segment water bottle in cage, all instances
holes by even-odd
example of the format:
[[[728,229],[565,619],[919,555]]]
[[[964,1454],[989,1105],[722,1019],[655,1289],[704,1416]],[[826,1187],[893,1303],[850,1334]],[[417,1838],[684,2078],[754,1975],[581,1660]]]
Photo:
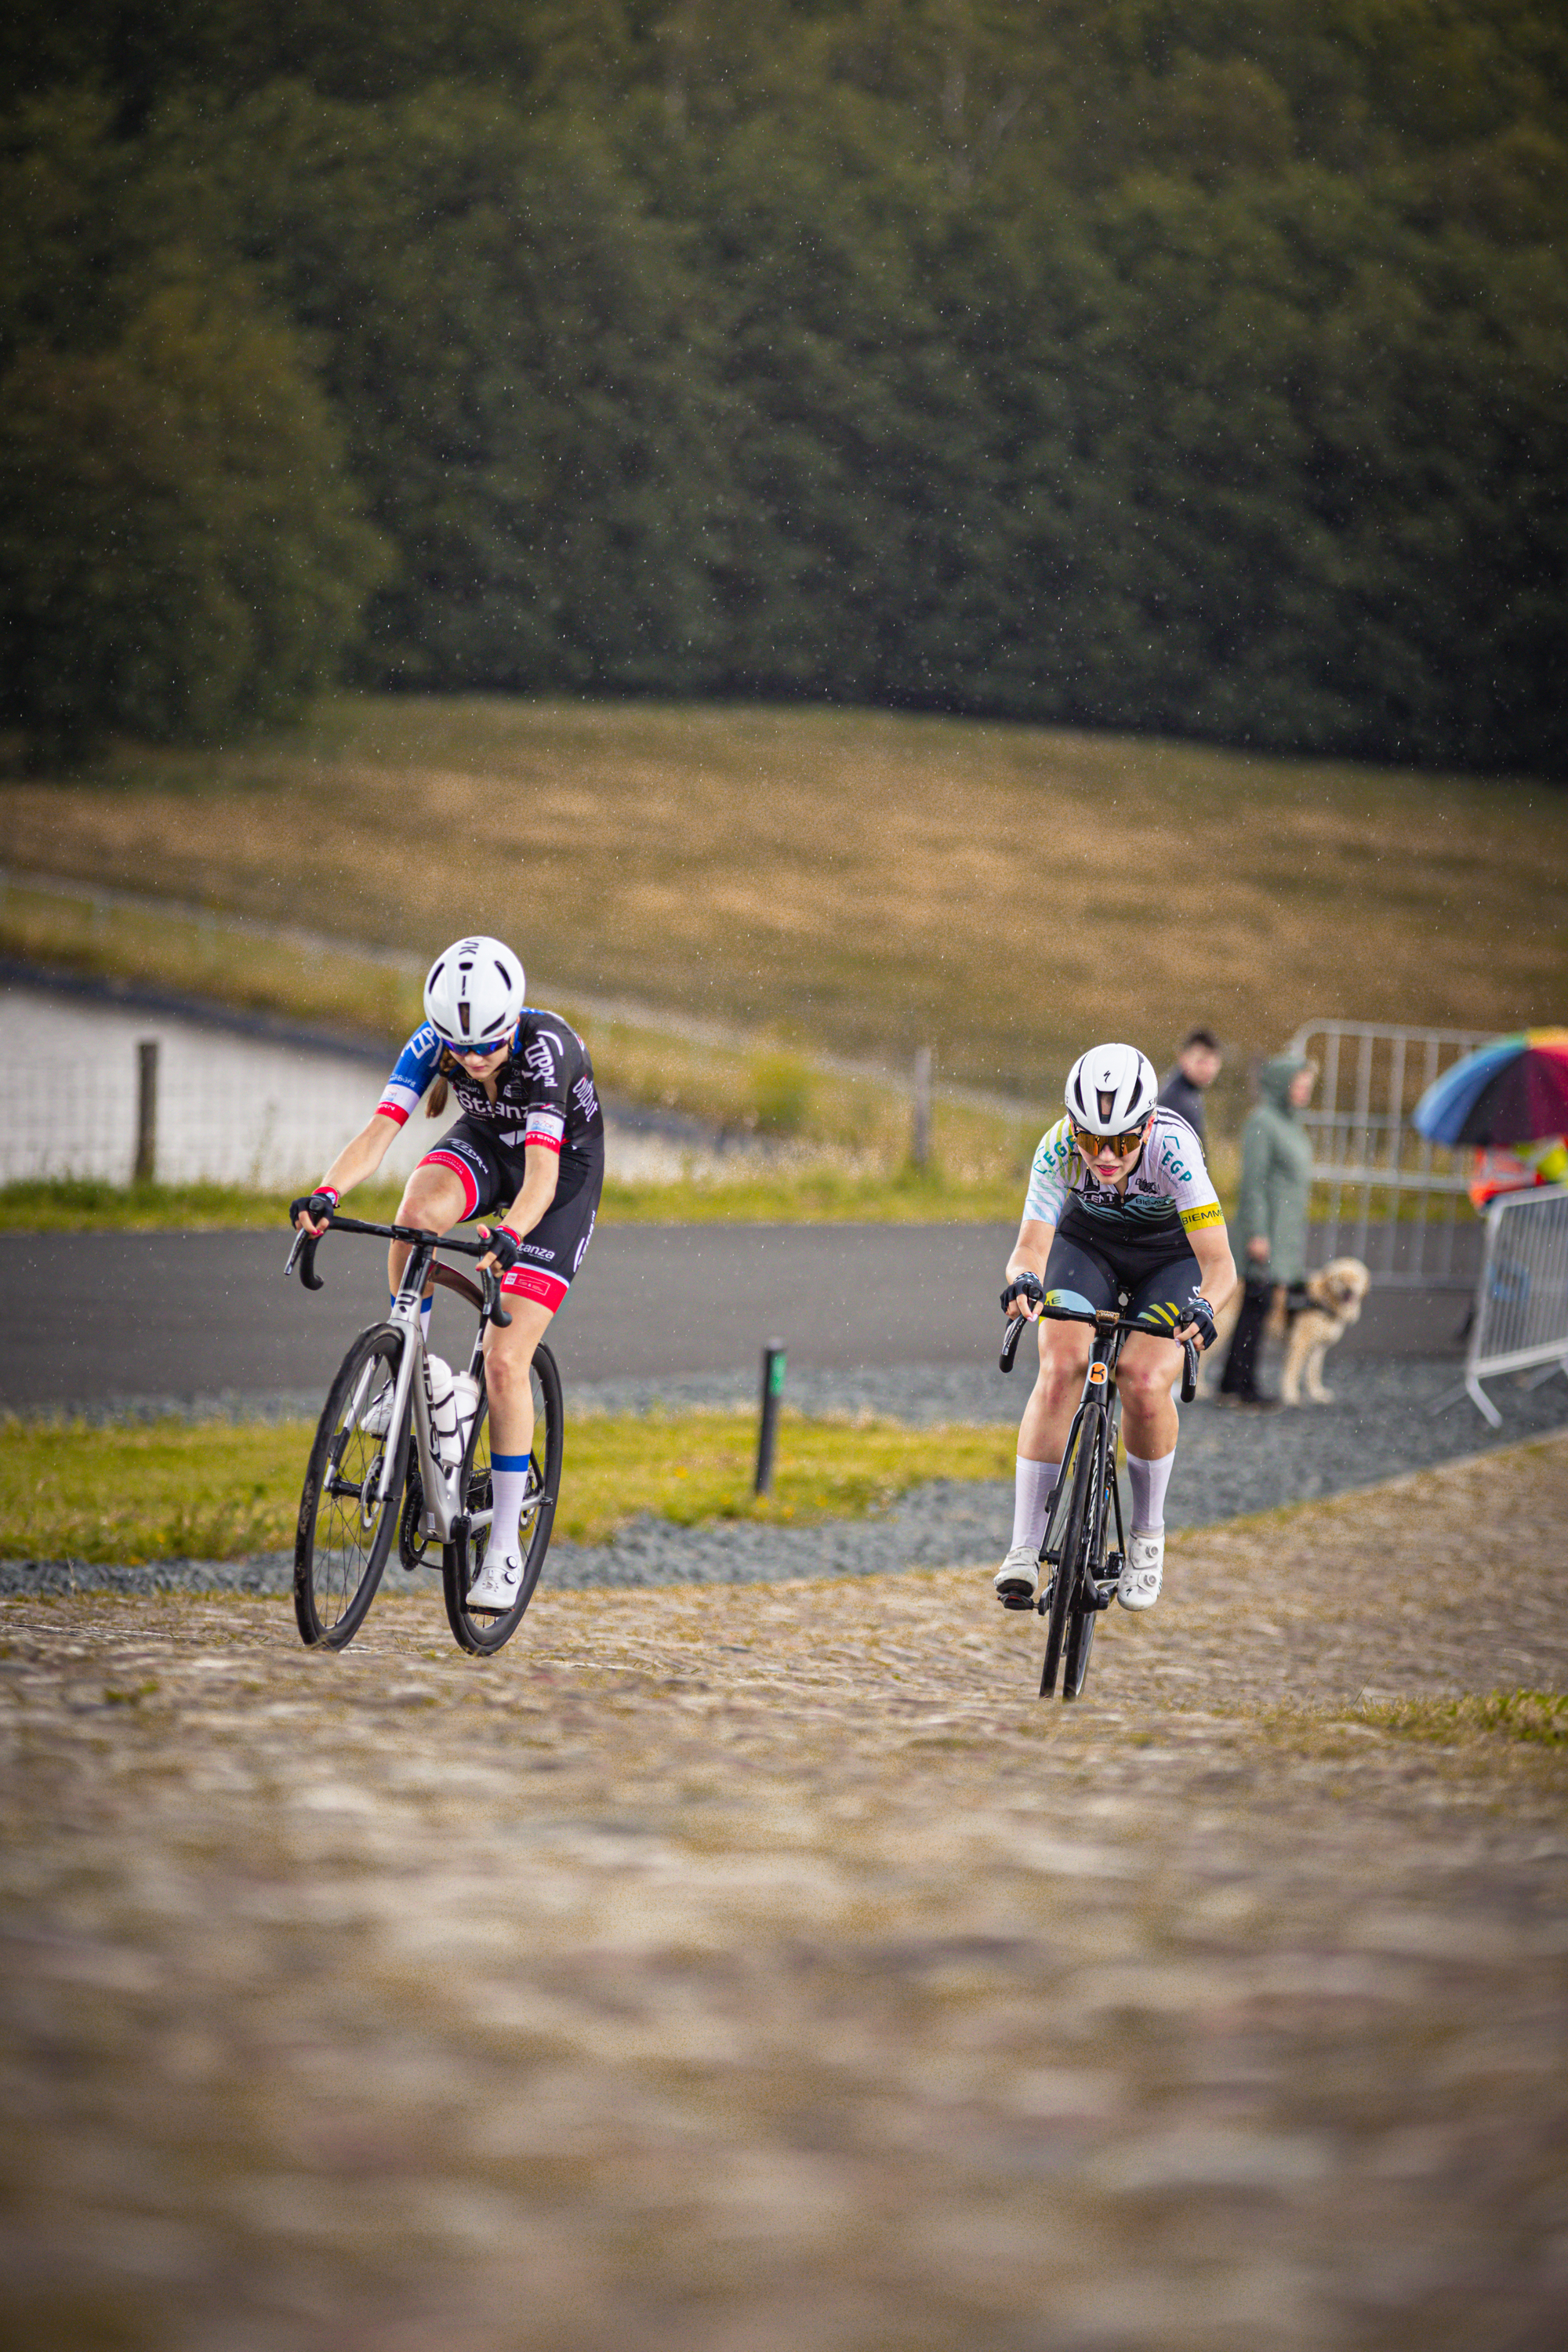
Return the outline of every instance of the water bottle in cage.
[[[464,1371],[454,1376],[453,1388],[456,1419],[454,1451],[448,1459],[455,1464],[460,1461],[468,1444],[469,1435],[479,1406],[480,1382],[473,1373]]]
[[[437,1455],[445,1466],[451,1467],[459,1458],[458,1407],[454,1377],[449,1364],[429,1350],[425,1356],[425,1374],[433,1442]]]

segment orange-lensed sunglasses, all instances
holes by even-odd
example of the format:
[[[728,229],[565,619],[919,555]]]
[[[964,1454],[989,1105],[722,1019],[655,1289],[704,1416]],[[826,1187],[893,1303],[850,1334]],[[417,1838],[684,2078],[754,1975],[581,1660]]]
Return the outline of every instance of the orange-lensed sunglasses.
[[[1137,1129],[1109,1136],[1102,1136],[1081,1127],[1074,1120],[1068,1120],[1076,1142],[1088,1153],[1111,1153],[1117,1156],[1125,1156],[1134,1150],[1143,1140],[1147,1132],[1147,1121]]]

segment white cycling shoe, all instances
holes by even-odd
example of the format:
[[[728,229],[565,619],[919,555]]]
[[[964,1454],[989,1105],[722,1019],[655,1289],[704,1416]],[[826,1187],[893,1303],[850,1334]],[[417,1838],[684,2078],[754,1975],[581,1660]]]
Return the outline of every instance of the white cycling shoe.
[[[1117,1598],[1122,1607],[1137,1612],[1153,1607],[1159,1597],[1162,1583],[1164,1535],[1163,1531],[1132,1535],[1129,1538],[1127,1557],[1118,1580]]]
[[[1006,1606],[1014,1608],[1031,1608],[1036,1601],[1038,1587],[1038,1546],[1022,1543],[1011,1547],[994,1580],[994,1589],[998,1599]]]
[[[521,1591],[523,1563],[516,1554],[498,1558],[487,1557],[468,1594],[468,1607],[500,1613],[509,1611],[517,1601]]]

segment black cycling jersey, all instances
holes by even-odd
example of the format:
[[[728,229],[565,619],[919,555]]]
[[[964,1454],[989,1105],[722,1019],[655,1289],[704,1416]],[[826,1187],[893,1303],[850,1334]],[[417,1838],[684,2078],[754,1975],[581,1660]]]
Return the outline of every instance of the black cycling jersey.
[[[568,1171],[580,1179],[603,1171],[605,1143],[604,1122],[586,1046],[562,1017],[545,1010],[526,1007],[513,1034],[510,1056],[495,1076],[496,1098],[492,1103],[483,1084],[448,1056],[428,1023],[414,1033],[399,1057],[378,1106],[379,1112],[402,1125],[439,1073],[445,1076],[466,1120],[482,1122],[495,1129],[498,1142],[508,1149],[542,1148],[561,1154],[563,1183]]]

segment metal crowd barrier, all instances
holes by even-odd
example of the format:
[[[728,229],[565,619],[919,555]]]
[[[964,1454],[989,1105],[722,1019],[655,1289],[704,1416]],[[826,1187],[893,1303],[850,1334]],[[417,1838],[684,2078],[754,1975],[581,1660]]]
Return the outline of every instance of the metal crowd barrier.
[[[1494,1428],[1502,1418],[1480,1384],[1483,1380],[1510,1372],[1534,1371],[1526,1386],[1535,1386],[1559,1370],[1568,1375],[1568,1185],[1531,1190],[1497,1198],[1488,1210],[1482,1263],[1476,1294],[1464,1381],[1435,1402],[1434,1412],[1468,1395]]]

